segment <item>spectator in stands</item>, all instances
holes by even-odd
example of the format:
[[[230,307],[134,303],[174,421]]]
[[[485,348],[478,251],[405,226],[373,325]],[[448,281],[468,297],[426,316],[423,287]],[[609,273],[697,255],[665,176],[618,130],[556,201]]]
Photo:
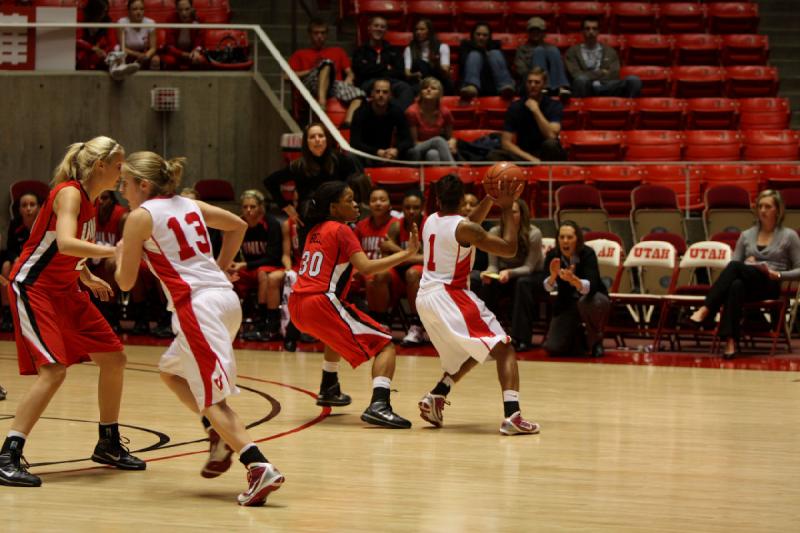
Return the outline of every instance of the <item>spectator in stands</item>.
[[[350,143],[354,149],[380,157],[392,160],[404,159],[407,151],[412,147],[411,137],[408,123],[401,108],[391,100],[391,82],[387,79],[377,79],[373,84],[369,103],[359,108],[354,115]],[[386,163],[368,159],[363,162],[369,166],[379,166]]]
[[[741,233],[732,256],[732,260],[722,272],[707,295],[704,304],[689,318],[693,324],[699,326],[707,320],[712,320],[722,308],[718,333],[719,337],[726,340],[723,357],[727,359],[735,357],[738,351],[739,327],[742,316],[742,303],[779,297],[781,281],[800,281],[800,239],[794,229],[783,226],[785,207],[780,191],[768,189],[758,195],[756,205],[758,219],[755,225]]]
[[[5,332],[13,331],[13,322],[9,307],[7,286],[9,275],[14,263],[19,256],[30,235],[30,231],[35,221],[43,201],[32,193],[26,193],[21,195],[12,207],[12,212],[17,215],[12,219],[8,229],[6,249],[3,260],[0,282],[3,287],[0,293],[0,301],[2,301],[2,317],[0,321],[0,331]]]
[[[155,28],[128,27],[118,31],[118,42],[125,54],[126,63],[136,62],[142,69],[160,70],[160,57],[157,53],[157,40]],[[117,23],[124,24],[155,24],[154,20],[144,16],[145,9],[143,0],[128,0],[128,16],[120,19]]]
[[[78,28],[76,68],[80,70],[106,70],[108,66],[106,59],[117,43],[115,31],[107,28]],[[109,5],[108,0],[88,0],[79,17],[79,21],[84,22],[111,23],[112,21],[109,15]]]
[[[252,328],[243,335],[244,340],[263,341],[272,340],[279,336],[280,320],[280,305],[286,266],[283,261],[284,251],[281,223],[264,209],[265,197],[260,191],[253,189],[243,192],[240,198],[242,213],[242,218],[248,225],[240,250],[240,260],[232,263],[226,271],[235,279],[234,288],[245,303],[249,294],[256,288],[258,312]]]
[[[325,111],[328,97],[334,97],[348,108],[343,122],[339,127],[345,129],[350,126],[354,112],[360,105],[366,93],[354,85],[354,75],[348,55],[341,47],[325,47],[328,31],[327,23],[319,19],[312,19],[308,26],[308,31],[311,47],[295,51],[289,58],[289,64],[311,94],[316,97],[321,108]]]
[[[98,198],[95,204],[96,216],[95,243],[113,246],[121,239],[125,220],[128,214],[128,209],[120,205],[116,194],[112,191],[104,191]],[[113,290],[114,297],[105,302],[93,298],[93,302],[116,332],[120,331],[121,308],[116,297],[120,293],[114,275],[116,267],[116,257],[90,259],[88,262],[89,267],[93,274],[107,282]]]
[[[439,42],[435,35],[433,25],[430,19],[424,18],[416,22],[413,38],[403,52],[404,67],[406,78],[416,93],[419,93],[421,81],[431,76],[440,81],[444,94],[453,94],[453,85],[450,70],[450,49],[447,44]]]
[[[282,188],[293,182],[297,193],[297,202],[301,208],[319,186],[326,181],[344,181],[357,170],[357,165],[349,155],[339,153],[329,133],[321,123],[313,122],[304,129],[301,150],[301,157],[291,162],[289,166],[273,173],[264,180],[265,187],[279,207],[290,216],[297,219],[299,215],[293,204],[293,194],[288,197],[283,194]]]
[[[198,69],[206,67],[208,62],[203,51],[203,33],[201,29],[183,29],[171,28],[166,31],[166,40],[162,57],[162,62],[165,69],[179,69],[184,70],[192,68]],[[178,0],[176,7],[177,22],[184,24],[199,24],[198,20],[191,0]]]
[[[487,23],[481,22],[473,27],[469,39],[462,41],[459,48],[459,71],[462,77],[462,85],[460,91],[462,98],[468,100],[478,96],[493,96],[499,94],[506,98],[511,98],[515,92],[514,82],[509,71],[508,66],[501,50],[499,41],[492,40],[491,29]]]
[[[465,217],[469,217],[472,212],[477,206],[479,202],[478,198],[473,194],[469,193],[465,193],[464,198],[464,203],[462,207],[461,215]]]
[[[588,18],[583,21],[583,34],[584,42],[570,47],[565,54],[566,67],[572,80],[572,93],[578,97],[601,96],[613,96],[633,98],[639,96],[642,85],[640,78],[632,75],[620,80],[620,63],[616,50],[598,41],[599,23],[596,18]]]
[[[405,345],[418,345],[428,341],[427,335],[418,316],[416,306],[416,300],[423,269],[423,254],[421,250],[404,262],[390,270],[393,286],[392,293],[398,295],[405,291],[410,311],[408,318],[410,324],[408,332],[400,342]],[[416,224],[419,232],[423,229],[425,221],[423,214],[424,201],[422,192],[417,189],[407,191],[404,195],[402,203],[402,217],[392,222],[389,227],[386,240],[381,244],[381,250],[384,255],[389,255],[406,249],[413,225]]]
[[[433,77],[427,77],[422,81],[420,94],[417,102],[413,104],[405,110],[405,116],[408,123],[411,139],[414,145],[408,152],[409,159],[417,161],[425,160],[432,161],[455,162],[454,156],[457,148],[456,139],[452,137],[453,123],[453,117],[449,109],[441,105],[441,99],[443,91],[442,85],[439,80]]]
[[[516,50],[514,64],[517,76],[522,80],[526,80],[529,72],[535,67],[541,67],[548,75],[549,83],[547,89],[547,95],[557,95],[564,99],[568,99],[571,95],[570,88],[561,54],[558,48],[544,42],[546,23],[541,17],[531,17],[527,23],[528,41]]]
[[[513,333],[521,315],[521,309],[530,303],[520,300],[517,290],[517,280],[543,270],[542,240],[541,230],[530,222],[530,210],[524,199],[518,199],[513,206],[513,215],[519,228],[518,235],[517,254],[511,258],[504,258],[488,253],[488,267],[482,272],[473,270],[471,274],[471,288],[486,303],[488,308],[498,316],[508,316],[508,312],[501,312],[499,305],[501,298],[508,298],[511,302],[510,308]],[[489,234],[503,236],[504,225],[502,219],[499,224],[489,229]],[[530,328],[527,338],[530,342]]]
[[[381,245],[387,238],[390,226],[397,220],[391,213],[392,208],[388,191],[377,186],[371,193],[369,198],[370,212],[370,217],[357,223],[354,230],[364,252],[370,260],[382,258]],[[385,326],[389,326],[389,309],[393,300],[392,287],[392,277],[389,271],[364,276],[359,273],[355,274],[355,284],[365,287],[368,312],[378,323]]]
[[[357,172],[347,178],[347,182],[354,194],[354,200],[358,205],[359,213],[357,222],[369,217],[371,213],[369,205],[369,199],[373,186],[369,176],[362,172]]]
[[[558,231],[557,245],[547,253],[544,263],[549,275],[544,279],[543,286],[547,292],[558,291],[553,306],[553,317],[550,323],[544,347],[550,356],[571,355],[583,353],[587,347],[592,357],[604,356],[603,343],[603,331],[610,312],[610,301],[607,294],[607,289],[600,276],[597,258],[593,249],[584,245],[583,234],[579,226],[571,221],[565,221],[560,224]]]
[[[389,80],[392,94],[396,103],[404,110],[413,102],[414,92],[411,86],[404,80],[405,74],[402,52],[396,47],[387,42],[384,38],[387,28],[387,22],[383,17],[377,16],[370,20],[368,28],[369,39],[367,43],[355,49],[353,53],[353,69],[355,73],[356,82],[367,94],[371,94],[373,83],[379,79]]]
[[[528,74],[526,80],[527,98],[514,101],[509,107],[506,113],[501,138],[501,149],[492,151],[487,157],[492,160],[512,160],[538,162],[543,161],[566,161],[566,154],[558,140],[558,133],[560,132],[563,107],[560,102],[544,96],[543,91],[547,83],[547,73],[539,67],[534,67]]]

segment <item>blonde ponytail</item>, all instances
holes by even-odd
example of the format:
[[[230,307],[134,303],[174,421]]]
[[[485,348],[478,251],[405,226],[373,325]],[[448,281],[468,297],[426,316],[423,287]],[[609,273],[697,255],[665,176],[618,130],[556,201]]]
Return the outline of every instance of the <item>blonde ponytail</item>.
[[[183,157],[177,157],[166,161],[159,155],[153,152],[143,151],[130,154],[124,165],[124,170],[140,180],[145,180],[153,183],[152,196],[172,196],[176,194],[182,178],[187,160]]]
[[[97,161],[109,162],[113,157],[120,153],[124,155],[124,148],[113,139],[105,136],[99,136],[83,143],[74,143],[69,146],[62,161],[56,168],[53,175],[52,184],[54,186],[66,181],[74,180],[80,181],[90,176],[94,166]]]

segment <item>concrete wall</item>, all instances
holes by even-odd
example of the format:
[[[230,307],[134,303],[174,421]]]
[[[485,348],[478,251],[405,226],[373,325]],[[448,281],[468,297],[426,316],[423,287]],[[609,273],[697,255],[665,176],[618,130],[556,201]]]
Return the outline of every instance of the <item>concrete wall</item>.
[[[0,74],[0,212],[0,230],[4,235],[7,222],[10,184],[16,180],[31,179],[49,182],[53,170],[60,161],[68,144],[103,134],[114,138],[125,146],[127,152],[150,150],[162,153],[162,116],[150,108],[150,89],[156,87],[176,87],[180,89],[180,110],[167,116],[167,156],[185,155],[189,160],[184,182],[187,186],[200,179],[221,178],[232,182],[236,191],[261,186],[261,179],[280,166],[279,139],[289,128],[250,73],[176,73],[168,74],[140,72],[121,83],[112,81],[106,73],[43,74],[32,72],[11,73],[6,71]]]

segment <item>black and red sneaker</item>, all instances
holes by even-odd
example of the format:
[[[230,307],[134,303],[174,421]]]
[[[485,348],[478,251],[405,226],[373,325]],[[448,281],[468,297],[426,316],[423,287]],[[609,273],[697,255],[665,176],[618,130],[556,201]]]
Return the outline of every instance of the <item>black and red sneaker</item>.
[[[208,432],[209,436],[209,454],[201,472],[202,477],[207,478],[215,478],[227,471],[231,467],[233,450],[225,442],[213,428],[209,428]]]

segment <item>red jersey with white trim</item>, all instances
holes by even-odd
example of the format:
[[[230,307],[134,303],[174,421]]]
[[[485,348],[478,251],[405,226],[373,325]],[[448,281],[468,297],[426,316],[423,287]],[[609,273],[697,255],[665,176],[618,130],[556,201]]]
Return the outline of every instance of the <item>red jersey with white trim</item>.
[[[312,228],[308,235],[302,257],[297,281],[293,288],[293,293],[334,293],[340,300],[346,294],[353,269],[349,259],[352,255],[363,250],[357,238],[349,226],[335,221],[326,221]]]
[[[375,224],[371,216],[358,222],[355,227],[355,232],[361,244],[363,250],[369,259],[377,259],[381,257],[380,243],[387,239],[389,228],[393,222],[399,221],[399,218],[391,217],[385,224],[379,225]]]
[[[128,211],[126,208],[120,205],[114,205],[111,215],[105,223],[101,222],[98,212],[96,223],[96,230],[95,239],[97,243],[102,243],[114,246],[122,237],[122,233],[120,230],[120,222],[123,217]]]
[[[170,310],[190,301],[192,293],[208,288],[225,288],[232,289],[232,285],[214,260],[207,228],[202,213],[196,203],[190,199],[177,195],[170,197],[160,197],[149,199],[140,206],[149,212],[153,220],[151,237],[144,244],[144,257],[150,269],[160,280],[170,301]]]
[[[441,215],[437,212],[427,218],[422,235],[422,241],[425,245],[424,251],[423,272],[420,284],[420,292],[446,287],[453,289],[469,289],[469,276],[474,260],[474,246],[465,247],[460,245],[456,238],[456,230],[458,226],[465,218],[459,215]]]
[[[10,275],[11,280],[19,284],[34,285],[41,290],[56,291],[73,290],[77,283],[86,258],[64,255],[59,252],[56,240],[56,227],[57,217],[53,209],[53,203],[56,196],[62,189],[71,187],[80,190],[81,200],[77,221],[76,238],[89,242],[95,242],[95,209],[86,192],[79,182],[72,180],[60,184],[51,190],[50,195],[38,214],[30,235]]]

